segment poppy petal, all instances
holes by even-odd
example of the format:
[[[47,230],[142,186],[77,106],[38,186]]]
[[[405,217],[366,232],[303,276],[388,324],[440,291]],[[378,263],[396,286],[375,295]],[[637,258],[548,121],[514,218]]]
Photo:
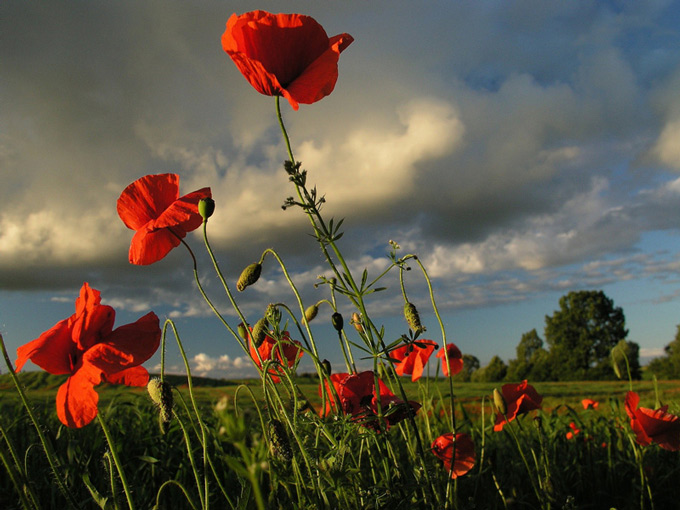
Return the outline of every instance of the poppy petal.
[[[19,372],[24,365],[29,359],[44,370],[54,375],[71,374],[73,370],[71,354],[75,351],[75,346],[72,340],[71,331],[68,325],[68,320],[62,320],[50,329],[42,334],[38,338],[19,347],[17,351],[16,371]]]
[[[129,262],[136,265],[150,265],[162,259],[174,248],[180,244],[180,237],[167,228],[165,229],[155,230],[151,231],[143,229],[136,232],[132,239],[129,251]]]
[[[95,345],[83,354],[83,362],[88,363],[96,367],[106,375],[115,374],[123,370],[140,365],[149,359],[156,351],[160,343],[161,331],[159,325],[159,320],[155,313],[151,312],[135,322],[119,327],[101,342]]]
[[[100,382],[101,374],[95,367],[84,365],[63,383],[57,392],[56,403],[57,414],[61,422],[68,427],[79,428],[88,424],[96,417],[98,410],[97,406],[99,397],[93,387]]]
[[[69,320],[69,326],[71,327],[73,340],[81,351],[85,351],[111,332],[115,319],[115,312],[112,307],[100,304],[101,302],[100,292],[96,289],[92,289],[86,281],[81,288],[80,294],[76,301],[76,313]]]
[[[144,367],[136,366],[111,374],[105,374],[106,381],[112,384],[123,384],[129,386],[146,386],[149,380],[149,373]]]
[[[188,232],[196,229],[203,224],[203,219],[198,211],[198,204],[201,199],[211,198],[211,191],[209,186],[181,197],[175,201],[166,209],[153,222],[153,229],[168,228],[172,228],[179,232],[182,238]]]
[[[179,196],[179,176],[175,174],[158,174],[143,176],[127,186],[120,196],[117,203],[117,210],[120,218],[129,229],[138,230],[145,226],[148,222],[158,218]]]

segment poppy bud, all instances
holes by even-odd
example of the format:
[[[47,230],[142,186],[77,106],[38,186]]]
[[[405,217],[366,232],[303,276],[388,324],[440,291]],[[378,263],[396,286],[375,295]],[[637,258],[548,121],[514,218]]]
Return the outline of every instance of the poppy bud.
[[[423,332],[427,329],[421,324],[419,314],[414,304],[407,301],[404,306],[404,315],[409,327],[413,330],[416,335]]]
[[[331,319],[333,327],[339,332],[342,331],[344,323],[343,318],[341,314],[337,312],[335,312],[334,314],[333,312]]]
[[[271,453],[275,456],[287,461],[291,460],[293,455],[284,425],[278,420],[272,419],[269,424],[269,434]]]
[[[352,315],[351,320],[350,322],[359,333],[362,334],[364,333],[364,329],[361,320],[361,316],[359,313],[355,312]]]
[[[315,304],[310,306],[304,311],[306,322],[310,322],[317,316],[319,309],[319,308],[317,304]]]
[[[243,340],[247,340],[248,339],[247,328],[243,323],[239,323],[237,327],[237,331],[239,335]]]
[[[242,292],[247,287],[256,283],[260,276],[262,268],[261,264],[258,262],[249,265],[244,269],[237,281],[236,287],[239,292]]]
[[[321,362],[321,366],[326,374],[329,376],[330,376],[332,372],[332,368],[330,362],[326,359],[325,359]]]
[[[496,388],[494,388],[493,393],[493,398],[494,404],[498,412],[505,416],[507,413],[507,404],[503,396],[500,391]]]
[[[167,425],[170,423],[172,415],[173,401],[172,390],[170,384],[163,382],[158,378],[151,378],[147,385],[147,390],[152,400],[158,407],[160,412],[159,419],[160,428],[162,433],[166,433]]]
[[[200,200],[198,204],[198,211],[205,222],[209,217],[211,217],[214,212],[215,208],[215,203],[213,199],[209,197]]]
[[[252,335],[252,340],[256,348],[259,348],[262,344],[267,334],[267,322],[266,318],[262,318],[257,321],[253,327],[251,335]]]

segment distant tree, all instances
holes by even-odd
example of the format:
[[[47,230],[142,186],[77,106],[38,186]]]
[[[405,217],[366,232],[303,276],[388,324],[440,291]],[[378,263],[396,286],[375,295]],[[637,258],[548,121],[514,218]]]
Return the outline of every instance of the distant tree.
[[[533,368],[533,357],[540,351],[544,351],[543,346],[543,341],[534,328],[530,332],[524,333],[516,349],[517,358],[509,361],[507,371],[505,378],[508,381],[520,381],[524,379],[529,379]]]
[[[495,355],[491,359],[488,365],[476,371],[472,376],[472,380],[476,382],[496,382],[501,381],[505,378],[507,370],[507,366],[501,358]]]
[[[477,371],[480,367],[480,363],[478,358],[470,354],[463,354],[463,367],[461,371],[453,377],[454,381],[463,382],[467,382],[471,381],[473,373]]]
[[[608,362],[612,348],[627,336],[628,332],[625,328],[625,317],[621,307],[615,307],[613,301],[601,291],[573,291],[562,297],[559,302],[560,308],[551,316],[546,316],[545,338],[550,348],[550,367],[553,377],[559,380],[585,380],[604,376],[603,364]]]
[[[658,379],[680,379],[680,325],[677,326],[675,339],[664,348],[666,355],[663,357],[653,359],[649,364],[647,368],[651,373],[655,374]]]

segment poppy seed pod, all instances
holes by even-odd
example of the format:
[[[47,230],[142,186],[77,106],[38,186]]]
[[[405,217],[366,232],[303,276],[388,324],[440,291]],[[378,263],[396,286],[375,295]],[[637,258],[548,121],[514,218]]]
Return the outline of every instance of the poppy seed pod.
[[[314,304],[315,305],[311,305],[304,311],[305,319],[309,322],[310,322],[317,316],[319,309],[318,305]]]
[[[404,315],[409,327],[413,330],[415,334],[420,334],[427,329],[421,325],[419,314],[414,304],[410,302],[406,302],[404,306]]]
[[[336,312],[332,314],[331,321],[333,326],[338,332],[342,331],[344,323],[343,317],[340,313]]]
[[[507,404],[503,396],[500,391],[496,388],[494,388],[493,393],[493,397],[494,405],[499,413],[501,413],[503,416],[507,415]]]
[[[247,287],[257,282],[261,274],[262,266],[258,261],[249,265],[244,269],[237,281],[236,287],[239,292],[242,292]]]
[[[260,318],[255,324],[252,330],[252,340],[256,348],[258,348],[261,346],[267,335],[267,322],[266,318]]]
[[[204,198],[199,201],[198,206],[198,211],[205,222],[210,216],[211,217],[214,212],[215,208],[215,203],[212,198],[208,197],[209,198]]]

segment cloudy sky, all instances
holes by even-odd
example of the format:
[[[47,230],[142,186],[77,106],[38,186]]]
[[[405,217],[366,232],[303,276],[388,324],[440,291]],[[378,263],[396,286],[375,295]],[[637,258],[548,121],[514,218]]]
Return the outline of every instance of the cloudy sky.
[[[356,40],[341,56],[336,91],[317,104],[282,109],[296,155],[327,200],[326,217],[345,218],[340,246],[354,270],[378,275],[387,264],[388,240],[399,242],[403,253],[417,253],[431,276],[450,340],[485,363],[494,353],[509,360],[523,332],[536,328],[542,336],[545,316],[554,313],[559,297],[572,290],[602,289],[626,314],[629,337],[650,357],[673,339],[680,317],[680,2],[409,2],[204,2],[154,1],[8,2],[0,4],[2,81],[0,89],[0,329],[11,351],[73,312],[73,303],[84,280],[101,291],[105,303],[116,306],[118,326],[151,311],[175,319],[197,373],[233,378],[249,371],[239,348],[205,306],[194,286],[189,255],[179,248],[154,266],[130,267],[126,256],[132,234],[116,216],[116,199],[127,184],[148,173],[178,172],[182,194],[209,185],[218,206],[208,231],[225,273],[231,281],[268,246],[279,252],[308,304],[329,296],[314,286],[319,274],[329,274],[301,211],[279,207],[292,192],[280,164],[286,158],[271,98],[255,93],[221,48],[220,39],[229,15],[256,9],[311,14],[333,35],[347,31]],[[238,297],[253,323],[269,302],[294,302],[279,268],[268,258],[261,282]],[[397,273],[385,278],[389,290],[369,301],[369,308],[395,339],[404,332]],[[197,254],[205,287],[231,321],[235,322],[197,235],[187,237]],[[422,278],[412,270],[406,285],[437,340]],[[333,337],[319,324],[319,344],[333,363],[341,360]],[[174,345],[168,355],[177,363]]]

